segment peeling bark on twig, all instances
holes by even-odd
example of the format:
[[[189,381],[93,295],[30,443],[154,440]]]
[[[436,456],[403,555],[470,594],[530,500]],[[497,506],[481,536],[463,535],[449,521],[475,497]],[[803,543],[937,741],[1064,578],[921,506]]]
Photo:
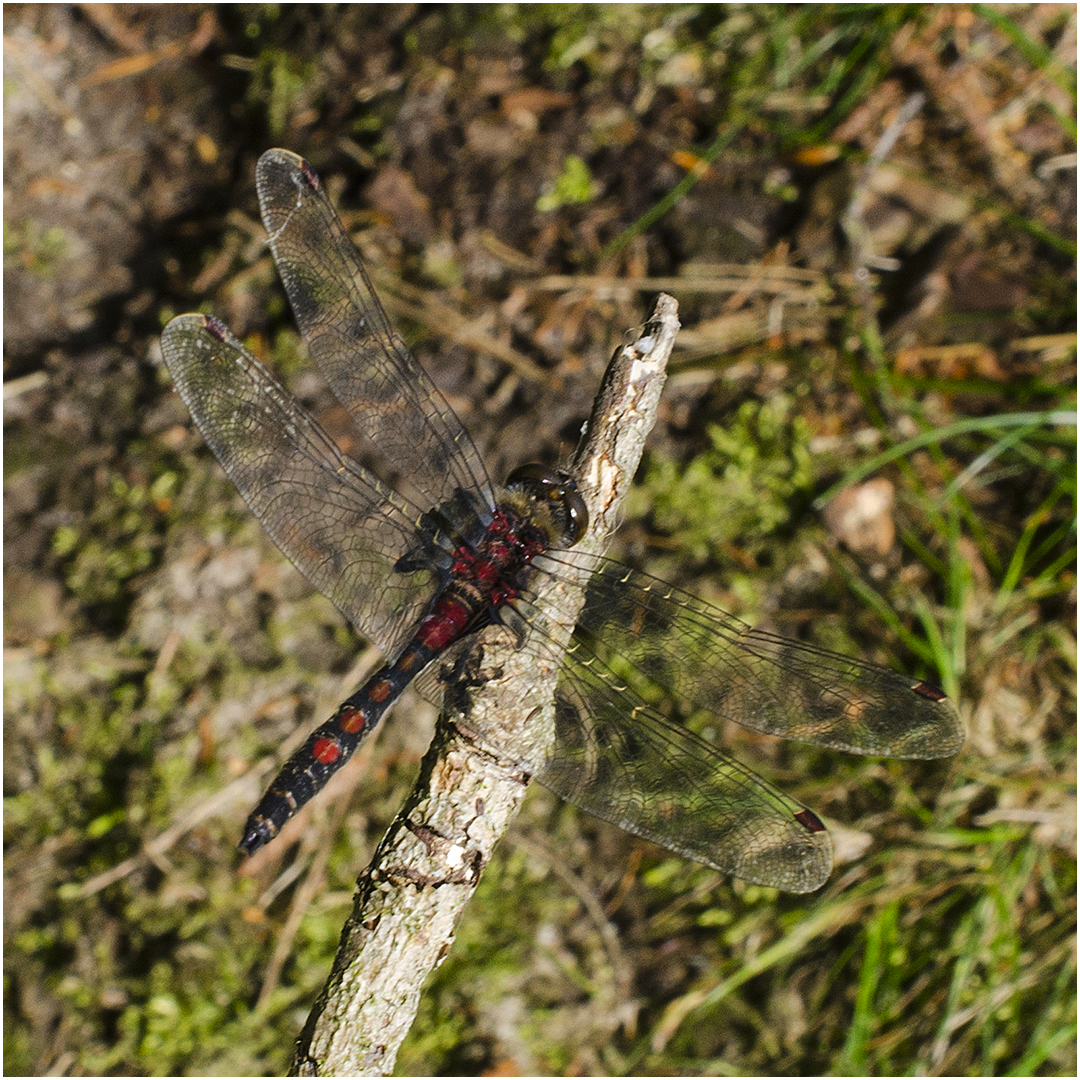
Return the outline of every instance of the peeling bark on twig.
[[[530,650],[514,649],[504,627],[489,627],[482,635],[484,668],[500,674],[478,688],[462,688],[443,715],[413,791],[358,880],[352,915],[345,925],[332,972],[298,1040],[294,1075],[387,1075],[393,1070],[396,1054],[415,1017],[424,983],[449,952],[459,919],[496,845],[519,808],[531,776],[521,761],[540,760],[553,727],[553,698],[557,667],[554,656],[546,663]],[[570,469],[588,506],[591,525],[576,550],[599,554],[612,534],[655,418],[668,360],[679,326],[675,300],[661,294],[649,322],[629,338],[610,363],[582,443]],[[494,716],[508,746],[520,732],[522,756],[510,757],[480,744],[470,732],[491,730]],[[556,585],[559,611],[579,610],[585,581]],[[544,616],[544,595],[537,601],[538,615]],[[575,601],[566,597],[569,589],[581,594]]]

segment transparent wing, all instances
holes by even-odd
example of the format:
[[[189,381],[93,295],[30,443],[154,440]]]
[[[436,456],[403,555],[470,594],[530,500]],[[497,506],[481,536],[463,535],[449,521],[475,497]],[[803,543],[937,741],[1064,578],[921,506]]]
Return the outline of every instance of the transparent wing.
[[[251,353],[216,319],[194,314],[173,318],[162,334],[163,355],[177,388],[208,443],[247,503],[284,554],[317,589],[333,601],[362,634],[393,657],[424,613],[439,581],[435,569],[407,574],[394,569],[400,555],[418,545],[417,511],[341,451],[316,421]]]
[[[293,153],[275,148],[262,155],[256,170],[257,190],[269,243],[300,328],[321,371],[362,432],[402,477],[435,506],[449,502],[462,490],[484,500],[488,509],[494,505],[490,482],[473,443],[448,404],[393,329],[369,279],[359,255],[309,163]]]
[[[576,552],[551,551],[535,560],[535,580],[591,571],[581,612],[553,610],[548,618],[575,629],[556,690],[556,743],[538,778],[566,800],[603,819],[724,872],[792,892],[809,892],[823,884],[831,868],[831,847],[822,823],[813,813],[652,704],[661,687],[691,705],[754,730],[851,752],[914,758],[935,758],[955,754],[965,738],[956,710],[936,688],[883,667],[761,632],[692,596],[613,561]],[[553,641],[542,639],[531,647],[554,652]]]
[[[957,753],[965,738],[955,707],[936,688],[881,666],[807,645],[752,628],[715,607],[659,581],[605,560],[599,564],[590,583],[579,631],[605,642],[611,651],[687,701],[751,729],[849,752],[906,758],[939,758]]]
[[[574,639],[563,663],[556,695],[556,747],[538,779],[564,799],[601,818],[685,856],[745,880],[798,893],[816,890],[827,880],[831,867],[831,843],[821,821],[808,809],[684,727],[669,721],[643,701],[580,640]]]
[[[757,630],[716,608],[663,582],[606,559],[597,557],[576,632],[607,667],[647,696],[649,685],[667,688],[684,701],[753,730],[848,752],[904,758],[931,759],[955,755],[965,740],[957,710],[938,688],[878,665]],[[548,553],[547,563],[557,563],[558,553]]]

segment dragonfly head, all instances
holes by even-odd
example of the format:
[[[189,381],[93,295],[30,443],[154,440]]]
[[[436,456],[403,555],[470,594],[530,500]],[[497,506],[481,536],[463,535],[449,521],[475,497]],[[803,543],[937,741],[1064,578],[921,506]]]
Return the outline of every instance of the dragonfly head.
[[[512,470],[507,479],[506,486],[508,490],[522,494],[528,498],[550,517],[560,535],[559,542],[562,546],[572,546],[582,538],[588,525],[588,510],[573,478],[563,470],[553,471],[539,464],[528,464]]]

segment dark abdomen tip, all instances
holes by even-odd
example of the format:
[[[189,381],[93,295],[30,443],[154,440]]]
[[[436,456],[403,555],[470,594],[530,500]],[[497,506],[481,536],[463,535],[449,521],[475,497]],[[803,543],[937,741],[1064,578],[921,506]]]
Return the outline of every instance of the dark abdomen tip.
[[[278,831],[266,818],[260,818],[254,821],[250,821],[243,837],[237,848],[249,857],[275,837]]]

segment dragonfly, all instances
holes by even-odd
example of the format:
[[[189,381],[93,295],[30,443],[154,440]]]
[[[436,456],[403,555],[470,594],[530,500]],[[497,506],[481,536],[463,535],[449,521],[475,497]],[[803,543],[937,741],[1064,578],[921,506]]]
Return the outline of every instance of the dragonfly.
[[[384,655],[385,661],[288,760],[247,821],[239,848],[249,855],[277,836],[285,822],[322,789],[414,680],[435,699],[487,626],[503,624],[541,661],[557,664],[554,744],[527,765],[530,774],[572,804],[647,840],[729,875],[799,894],[824,884],[833,864],[829,836],[818,815],[726,753],[687,718],[702,713],[764,733],[853,753],[916,759],[951,757],[965,740],[958,712],[940,688],[881,666],[756,629],[698,598],[616,561],[573,548],[588,526],[588,509],[570,473],[530,463],[512,471],[501,489],[493,485],[471,438],[433,382],[393,328],[357,251],[310,163],[289,151],[273,148],[258,160],[255,183],[271,250],[311,357],[366,445],[385,461],[393,481],[381,478],[344,450],[261,362],[216,318],[199,314],[178,315],[162,331],[162,353],[176,387],[221,465],[282,552]],[[543,585],[587,577],[583,604],[538,619],[535,601]]]

